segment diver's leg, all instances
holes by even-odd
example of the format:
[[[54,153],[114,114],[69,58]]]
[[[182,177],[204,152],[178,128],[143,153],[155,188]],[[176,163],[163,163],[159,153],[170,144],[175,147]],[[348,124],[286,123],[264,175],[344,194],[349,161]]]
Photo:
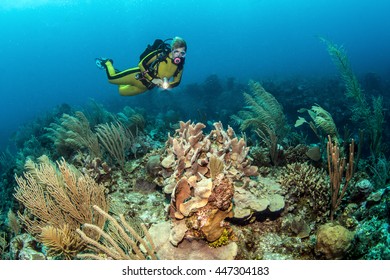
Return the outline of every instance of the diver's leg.
[[[108,60],[104,62],[103,65],[105,67],[108,78],[110,79],[111,77],[116,75],[116,71],[114,67],[113,66],[112,61]]]
[[[148,89],[146,88],[141,88],[136,86],[130,85],[119,85],[119,91],[120,95],[125,96],[132,96],[140,94],[146,91]]]
[[[125,96],[132,96],[137,95],[146,91],[147,91],[147,87],[140,81],[136,78],[136,74],[140,73],[140,69],[137,67],[129,69],[119,72],[116,71],[111,61],[108,60],[103,63],[103,65],[106,70],[107,76],[110,83],[114,84],[119,85],[119,91],[120,95]]]
[[[129,69],[119,72],[116,71],[111,61],[107,60],[104,64],[109,82],[113,84],[122,85],[129,84],[133,82],[134,80],[133,74],[140,72],[139,68],[137,67]]]

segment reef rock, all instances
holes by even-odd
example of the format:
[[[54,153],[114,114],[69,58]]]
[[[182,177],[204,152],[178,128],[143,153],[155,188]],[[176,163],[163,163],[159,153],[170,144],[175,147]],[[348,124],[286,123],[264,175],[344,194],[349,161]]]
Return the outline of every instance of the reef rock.
[[[332,223],[328,223],[323,225],[318,229],[317,234],[317,240],[315,250],[317,254],[323,255],[326,259],[331,260],[335,260],[342,259],[351,247],[353,238],[354,238],[354,233],[350,231],[343,226]]]
[[[10,244],[10,259],[17,260],[45,260],[46,256],[40,251],[38,251],[38,245],[37,247],[38,242],[30,235],[26,233],[15,236],[11,241]]]
[[[153,239],[159,259],[164,260],[233,260],[237,254],[238,250],[238,247],[236,243],[231,241],[226,245],[221,247],[215,248],[210,247],[208,243],[203,240],[191,240],[185,239],[175,246],[170,242],[170,233],[172,230],[172,224],[168,221],[156,224],[153,224],[149,231]]]

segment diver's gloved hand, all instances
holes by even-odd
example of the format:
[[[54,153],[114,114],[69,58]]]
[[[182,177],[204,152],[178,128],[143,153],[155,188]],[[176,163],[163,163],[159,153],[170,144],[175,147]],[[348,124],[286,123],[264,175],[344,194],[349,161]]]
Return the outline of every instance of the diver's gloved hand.
[[[162,79],[154,78],[151,82],[156,85],[159,86],[163,84],[163,80]]]
[[[165,77],[162,79],[158,79],[156,78],[151,81],[154,84],[160,87],[165,90],[169,88],[169,82],[167,78]]]
[[[102,58],[96,58],[95,60],[96,66],[100,69],[105,69],[106,66],[105,65],[106,62],[109,61],[112,63],[113,63],[113,60],[112,59]]]

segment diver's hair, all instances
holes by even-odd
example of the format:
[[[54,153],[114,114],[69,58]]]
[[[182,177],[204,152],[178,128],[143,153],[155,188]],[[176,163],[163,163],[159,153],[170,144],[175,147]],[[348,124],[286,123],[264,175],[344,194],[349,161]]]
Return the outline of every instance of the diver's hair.
[[[171,48],[172,50],[174,49],[181,48],[185,48],[185,51],[187,51],[187,44],[185,40],[183,38],[179,37],[175,36],[177,37],[174,37],[171,44]]]

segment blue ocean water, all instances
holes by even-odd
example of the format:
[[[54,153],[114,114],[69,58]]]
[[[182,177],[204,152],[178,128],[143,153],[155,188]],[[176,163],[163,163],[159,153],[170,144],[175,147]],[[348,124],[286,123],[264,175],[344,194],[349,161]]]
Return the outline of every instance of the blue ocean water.
[[[2,148],[18,126],[46,110],[63,103],[81,105],[91,98],[102,102],[110,98],[120,102],[136,103],[139,99],[151,97],[139,96],[125,99],[117,94],[116,88],[108,84],[103,73],[95,67],[94,57],[104,56],[112,58],[120,69],[135,66],[143,49],[156,38],[167,38],[178,35],[186,39],[188,43],[188,53],[182,84],[203,82],[209,75],[215,74],[221,77],[234,77],[245,83],[250,79],[263,79],[267,77],[282,77],[298,75],[321,75],[337,72],[318,35],[345,46],[354,70],[358,74],[364,72],[378,73],[388,79],[390,72],[390,20],[388,16],[390,5],[388,1],[382,0],[341,1],[331,0],[305,1],[271,0],[244,0],[240,1],[220,0],[190,0],[186,1],[160,0],[77,1],[21,0],[2,0],[0,4],[0,55],[1,59],[0,92],[1,96],[0,111],[1,134],[0,143]]]

